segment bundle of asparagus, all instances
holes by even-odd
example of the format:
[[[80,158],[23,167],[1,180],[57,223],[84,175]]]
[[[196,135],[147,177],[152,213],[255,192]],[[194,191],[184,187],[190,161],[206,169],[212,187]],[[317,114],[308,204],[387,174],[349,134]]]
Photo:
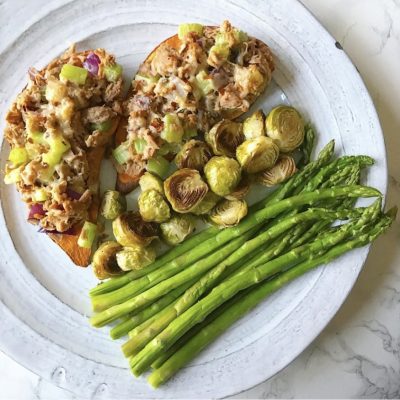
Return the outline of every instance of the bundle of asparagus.
[[[315,161],[309,162],[313,138],[311,134],[303,147],[305,164],[302,169],[268,197],[251,207],[248,216],[236,226],[222,230],[211,227],[199,233],[166,253],[145,269],[132,271],[123,276],[111,279],[91,290],[90,294],[94,310],[99,312],[91,318],[92,325],[98,327],[120,320],[110,331],[113,339],[129,334],[129,339],[122,346],[123,353],[127,357],[132,371],[137,377],[152,366],[153,371],[149,378],[150,385],[157,387],[167,380],[238,319],[270,294],[297,277],[318,266],[327,263],[352,249],[368,244],[389,227],[396,214],[395,208],[384,214],[381,210],[381,194],[376,189],[358,185],[362,167],[374,164],[368,156],[345,156],[332,161],[334,143],[330,142],[320,153]],[[378,197],[373,204],[365,208],[353,208],[358,197]],[[332,223],[337,220],[348,221],[332,228]]]

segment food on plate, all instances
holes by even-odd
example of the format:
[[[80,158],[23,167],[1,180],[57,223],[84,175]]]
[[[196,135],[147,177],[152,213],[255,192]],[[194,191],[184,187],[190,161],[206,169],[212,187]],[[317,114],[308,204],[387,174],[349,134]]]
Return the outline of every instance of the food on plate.
[[[244,136],[246,140],[253,139],[260,136],[265,136],[265,128],[264,115],[262,110],[258,110],[251,115],[243,121],[243,126],[242,131]]]
[[[120,337],[129,332],[129,339],[121,346],[134,375],[138,376],[150,368],[154,369],[148,379],[151,386],[158,387],[175,374],[233,323],[267,296],[295,278],[320,265],[329,262],[347,251],[368,244],[388,229],[396,214],[396,208],[384,214],[381,209],[381,194],[376,189],[359,185],[361,169],[374,163],[368,156],[347,156],[332,160],[335,145],[331,141],[320,153],[315,161],[307,162],[273,192],[248,208],[248,214],[240,221],[236,221],[248,206],[241,200],[222,200],[212,209],[210,217],[220,218],[224,225],[238,225],[216,230],[208,229],[182,242],[143,270],[147,275],[114,278],[90,292],[93,305],[99,312],[91,318],[92,325],[100,327],[119,318],[125,318],[112,329],[112,338]],[[353,207],[358,197],[378,197],[376,201],[366,207]],[[309,134],[302,149],[303,157],[311,155],[310,145],[314,135]],[[344,221],[340,224],[331,225],[337,220]],[[290,159],[286,154],[279,159]]]
[[[213,156],[204,167],[204,173],[211,190],[216,194],[220,196],[225,196],[230,194],[236,187],[240,181],[241,177],[241,169],[239,163],[235,159],[225,156]]]
[[[211,221],[217,225],[224,227],[234,226],[238,224],[247,214],[248,210],[247,203],[243,200],[238,200],[236,199],[232,200],[224,199],[215,206],[210,213],[209,217]]]
[[[161,223],[167,221],[170,217],[170,208],[168,204],[164,199],[161,193],[155,189],[147,189],[149,190],[142,191],[138,199],[138,203],[139,211],[144,221],[152,222],[150,221]]]
[[[104,193],[100,209],[100,214],[106,219],[112,220],[116,218],[121,214],[127,210],[127,204],[125,196],[119,192],[114,190],[108,190]]]
[[[125,107],[126,119],[120,124],[117,135],[117,147],[114,152],[115,165],[118,172],[117,189],[123,192],[130,192],[137,184],[140,177],[146,170],[153,172],[148,166],[154,158],[162,157],[168,160],[179,152],[179,146],[201,134],[208,133],[215,124],[225,119],[228,126],[241,127],[241,124],[229,121],[243,114],[265,89],[270,81],[274,66],[273,56],[268,46],[260,40],[246,34],[225,21],[220,27],[184,24],[179,27],[178,34],[164,41],[153,50],[140,67],[133,81]],[[216,150],[215,154],[235,155],[235,146],[241,143],[242,133],[232,132],[232,141],[216,141],[216,148],[228,147],[228,152]]]
[[[277,145],[282,152],[291,152],[300,146],[304,140],[305,128],[303,119],[299,112],[293,107],[281,105],[271,110],[266,119],[265,126],[266,124],[266,133]]]
[[[117,263],[120,269],[124,271],[127,271],[135,269],[140,269],[144,268],[150,264],[154,261],[156,257],[156,253],[152,247],[146,247],[135,245],[129,247],[125,247],[116,254]]]
[[[218,202],[222,198],[211,191],[208,191],[206,195],[199,204],[196,205],[191,211],[191,213],[198,216],[203,215],[207,215]]]
[[[152,241],[158,237],[159,232],[159,228],[157,224],[153,222],[145,222],[139,212],[127,211],[116,218],[112,223],[113,233],[118,243],[119,243],[123,246],[148,246]]]
[[[277,160],[279,155],[279,148],[272,139],[264,136],[260,136],[253,139],[249,139],[243,142],[236,150],[236,157],[244,171],[250,173],[257,173],[269,168],[273,167]]]
[[[176,214],[167,221],[161,224],[160,223],[161,236],[164,241],[171,246],[175,246],[180,243],[184,241],[194,230],[195,226],[194,219],[191,215],[187,214]]]
[[[92,263],[94,272],[97,278],[101,280],[109,278],[113,276],[121,275],[123,272],[120,268],[117,263],[116,254],[123,248],[120,244],[114,241],[106,241],[101,244],[94,254]]]
[[[164,194],[164,192],[163,181],[157,176],[149,172],[145,172],[141,177],[139,181],[140,189],[143,191],[150,190],[152,189],[157,191],[162,194]]]
[[[121,112],[121,95],[122,81],[120,67],[116,62],[114,57],[102,49],[77,52],[73,45],[70,49],[39,71],[33,68],[29,69],[29,81],[25,89],[19,94],[6,115],[5,137],[11,147],[9,158],[5,173],[5,182],[15,184],[23,200],[29,206],[29,221],[39,225],[42,230],[67,253],[74,263],[81,266],[87,266],[90,260],[91,246],[96,234],[95,226],[99,207],[98,190],[99,168],[106,146],[110,141],[116,129]]]
[[[179,169],[186,168],[195,169],[201,172],[206,164],[213,155],[213,154],[208,144],[203,141],[199,140],[190,140],[183,145],[181,149],[176,156],[174,160],[175,164]]]
[[[207,185],[198,171],[194,169],[184,168],[179,170],[178,170],[165,180],[164,187],[165,194],[174,211],[181,213],[188,213],[198,205],[204,198],[209,190]]]
[[[275,165],[270,168],[263,171],[258,174],[257,181],[262,184],[266,186],[273,186],[283,182],[295,174],[297,170],[295,161],[293,157],[283,154],[278,159]]]

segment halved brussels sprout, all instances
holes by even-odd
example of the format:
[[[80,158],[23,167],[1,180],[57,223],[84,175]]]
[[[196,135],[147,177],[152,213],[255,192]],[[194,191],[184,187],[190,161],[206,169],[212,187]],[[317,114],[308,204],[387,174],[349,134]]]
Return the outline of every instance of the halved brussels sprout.
[[[174,210],[180,213],[188,213],[199,204],[206,195],[208,191],[208,187],[201,177],[197,170],[186,168],[184,168],[177,171],[167,178],[164,184],[164,188],[165,194],[171,205]]]
[[[156,254],[153,248],[149,247],[135,246],[131,246],[129,247],[125,247],[122,251],[117,252],[116,257],[117,263],[120,269],[124,271],[134,270],[138,270],[144,268],[154,262],[156,258]]]
[[[282,152],[291,152],[300,146],[304,140],[305,128],[303,119],[299,113],[295,108],[281,105],[271,110],[266,119],[266,134],[274,140]]]
[[[261,136],[265,136],[265,128],[264,115],[262,110],[258,110],[249,117],[244,120],[243,125],[243,133],[246,139],[246,140],[255,138]]]
[[[139,185],[141,189],[143,192],[147,190],[153,189],[156,190],[162,194],[164,194],[163,182],[162,181],[158,176],[156,176],[149,172],[145,172],[140,178],[139,181]]]
[[[214,223],[220,226],[226,227],[233,226],[238,224],[242,218],[244,218],[247,214],[248,209],[247,204],[244,200],[229,200],[225,199],[216,205],[210,214],[210,220]]]
[[[139,211],[144,221],[148,221],[149,222],[153,221],[159,223],[167,221],[170,217],[170,210],[169,206],[165,200],[160,192],[154,189],[150,189],[141,193],[138,199],[138,203]]]
[[[122,274],[123,272],[117,264],[116,255],[123,248],[120,244],[114,241],[107,241],[102,243],[96,251],[93,256],[93,262],[92,260],[94,274],[98,279],[103,280],[115,276]]]
[[[285,155],[281,155],[278,160],[276,164],[271,168],[266,170],[259,173],[257,177],[257,181],[262,184],[269,187],[280,183],[285,181],[297,172],[295,161],[292,157]]]
[[[242,178],[236,187],[234,191],[224,197],[227,199],[230,200],[241,200],[245,198],[250,189],[250,180],[248,176]]]
[[[205,142],[198,140],[191,140],[185,143],[175,158],[175,163],[179,169],[186,168],[195,169],[199,171],[202,171],[205,165],[213,155],[211,150],[209,146]]]
[[[194,217],[187,214],[182,215],[174,215],[169,221],[165,222],[160,225],[162,239],[169,245],[174,246],[182,242],[193,232],[195,225]]]
[[[201,202],[194,208],[191,211],[191,213],[198,216],[201,215],[208,214],[215,206],[221,198],[221,197],[217,195],[211,191],[208,191],[208,192]]]
[[[264,136],[261,136],[256,138],[244,141],[237,149],[236,154],[237,159],[245,171],[249,173],[256,173],[272,167],[278,159],[279,153],[279,149],[272,139]]]
[[[236,148],[245,140],[242,129],[242,124],[228,120],[223,120],[213,126],[211,130],[205,134],[205,138],[206,142],[210,145],[215,155],[225,155],[231,157],[235,157]]]
[[[112,220],[118,217],[122,212],[126,211],[127,205],[126,200],[124,195],[117,191],[113,190],[108,190],[104,193],[103,197],[100,212],[104,218]]]
[[[143,220],[139,212],[134,212],[130,211],[122,214],[113,221],[112,226],[114,235],[119,244],[126,246],[136,246],[134,245],[145,246],[150,244],[152,240],[156,239],[158,235],[158,224],[151,222],[147,222]]]
[[[215,156],[208,161],[204,168],[204,172],[208,183],[213,192],[220,196],[225,196],[231,193],[236,187],[240,181],[241,177],[241,171],[239,163],[235,159],[224,156]]]

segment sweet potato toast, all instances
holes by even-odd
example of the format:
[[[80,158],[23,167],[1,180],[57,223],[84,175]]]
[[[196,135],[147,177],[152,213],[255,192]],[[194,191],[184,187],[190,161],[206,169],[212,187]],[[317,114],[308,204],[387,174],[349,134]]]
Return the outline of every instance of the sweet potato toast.
[[[136,186],[140,177],[146,168],[147,161],[158,154],[168,152],[163,148],[168,141],[162,136],[166,129],[165,117],[171,114],[177,115],[184,132],[183,141],[193,136],[207,132],[211,126],[223,119],[234,119],[243,114],[265,89],[270,81],[274,66],[272,53],[266,44],[232,27],[226,20],[220,27],[211,26],[201,27],[201,33],[198,26],[192,31],[170,37],[156,47],[141,65],[133,81],[125,106],[125,116],[119,126],[116,144],[131,143],[140,140],[145,142],[144,150],[139,154],[133,150],[135,146],[129,146],[130,153],[122,162],[116,163],[118,174],[116,188],[126,194]]]
[[[29,83],[12,105],[6,117],[5,136],[11,147],[5,178],[6,183],[14,183],[30,210],[28,220],[36,224],[56,243],[64,250],[76,265],[86,266],[90,263],[91,248],[81,247],[77,243],[85,221],[96,223],[99,206],[98,189],[100,166],[106,147],[110,142],[117,128],[121,112],[121,91],[122,85],[121,68],[115,61],[114,57],[101,49],[78,52],[72,46],[68,51],[41,70],[30,69],[29,74]]]

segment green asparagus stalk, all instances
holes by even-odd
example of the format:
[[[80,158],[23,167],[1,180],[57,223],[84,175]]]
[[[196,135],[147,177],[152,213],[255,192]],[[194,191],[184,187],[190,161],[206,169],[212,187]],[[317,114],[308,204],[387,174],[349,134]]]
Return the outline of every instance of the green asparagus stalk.
[[[122,349],[125,356],[128,357],[138,352],[153,338],[167,326],[172,321],[186,310],[198,300],[203,294],[214,286],[220,279],[225,274],[229,273],[233,266],[235,266],[239,260],[243,259],[257,249],[291,228],[304,222],[312,220],[325,219],[329,219],[331,222],[337,219],[345,219],[358,217],[365,209],[345,210],[337,212],[323,209],[310,209],[304,212],[288,218],[284,220],[270,229],[249,240],[213,268],[208,271],[201,279],[192,286],[176,301],[159,313],[156,320],[144,330],[138,326],[132,334],[132,338],[122,345]],[[264,253],[259,259],[266,261],[267,253],[270,259],[269,252]]]
[[[220,230],[216,227],[210,227],[187,239],[187,240],[168,251],[162,255],[151,265],[143,269],[131,271],[121,276],[113,278],[100,284],[97,286],[91,289],[89,293],[92,297],[113,291],[157,269],[168,262],[189,251],[210,238],[215,236]]]
[[[329,263],[343,254],[355,248],[360,247],[372,242],[376,237],[385,232],[394,218],[393,211],[391,215],[382,219],[382,223],[378,224],[369,232],[350,241],[336,245],[324,254],[314,258],[309,259],[282,273],[272,280],[264,282],[248,293],[237,301],[231,304],[219,315],[208,324],[199,329],[184,345],[175,352],[157,369],[149,376],[148,380],[151,385],[156,388],[167,381],[229,327],[263,300],[267,296],[281,288],[286,284],[309,271],[317,266]]]
[[[220,305],[240,291],[257,283],[285,269],[316,255],[332,247],[351,234],[358,235],[358,229],[360,222],[356,221],[341,226],[341,228],[322,238],[317,238],[314,242],[296,248],[277,258],[262,265],[242,273],[223,282],[219,285],[210,293],[174,320],[158,335],[151,341],[136,355],[130,359],[131,370],[137,376],[144,372],[160,355],[164,351],[174,344],[178,339],[194,325],[200,322],[210,313]],[[360,219],[368,220],[368,215],[374,212],[374,208],[369,207],[365,211],[363,215]]]
[[[309,163],[311,159],[311,155],[314,148],[315,137],[315,133],[311,126],[308,126],[306,129],[304,140],[300,150],[301,152],[301,158],[297,165],[299,169],[303,167]]]
[[[149,306],[138,312],[130,315],[127,319],[119,323],[112,328],[110,332],[111,339],[117,339],[127,334],[132,330],[138,326],[149,320],[155,315],[178,298],[191,286],[196,282],[197,278],[196,278],[178,287],[155,302]]]

